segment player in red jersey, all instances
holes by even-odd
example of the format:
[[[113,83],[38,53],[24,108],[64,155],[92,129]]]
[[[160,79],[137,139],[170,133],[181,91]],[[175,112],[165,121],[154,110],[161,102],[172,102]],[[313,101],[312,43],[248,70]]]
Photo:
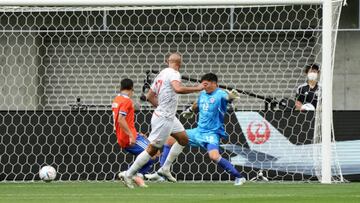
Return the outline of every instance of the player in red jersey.
[[[117,141],[121,148],[130,153],[137,156],[139,154],[148,146],[149,142],[147,138],[137,132],[135,128],[134,113],[135,110],[133,102],[131,98],[133,95],[133,81],[130,79],[123,79],[121,82],[121,86],[120,93],[114,99],[112,104],[112,108],[114,123],[114,129],[116,133]],[[154,162],[151,158],[139,171],[140,174],[144,174],[148,172]],[[133,177],[133,181],[140,187],[147,187],[140,175]]]

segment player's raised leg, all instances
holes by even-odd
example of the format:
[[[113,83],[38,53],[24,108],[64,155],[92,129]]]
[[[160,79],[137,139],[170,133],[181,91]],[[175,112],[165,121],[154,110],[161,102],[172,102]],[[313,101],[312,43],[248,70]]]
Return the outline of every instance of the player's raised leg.
[[[172,129],[173,125],[173,121],[156,115],[157,114],[153,114],[151,121],[152,130],[150,134],[148,140],[149,138],[150,143],[146,150],[139,154],[132,165],[131,166],[127,171],[125,175],[126,177],[123,179],[130,179],[136,174],[138,170],[144,166],[150,159],[151,157],[156,155],[156,154],[163,145],[166,139],[169,135]]]
[[[163,166],[167,158],[170,151],[172,145],[176,142],[177,142],[176,139],[171,136],[169,136],[166,142],[163,147],[162,152],[161,152],[159,160],[160,166],[161,167]],[[156,172],[155,173],[149,174],[145,174],[144,177],[149,180],[154,181],[164,181],[165,179]]]
[[[138,171],[141,168],[150,160],[150,158],[156,154],[158,150],[158,148],[154,147],[150,144],[146,150],[145,150],[137,156],[134,162],[128,170],[124,173],[120,173],[119,176],[124,182],[125,185],[130,188],[133,188],[132,181],[134,177],[134,176]]]
[[[246,180],[234,166],[226,159],[222,157],[221,156],[219,152],[218,146],[213,144],[208,144],[207,147],[209,156],[211,160],[215,162],[220,166],[226,171],[236,178],[235,179],[234,185],[236,186],[239,186],[245,183],[246,181]]]
[[[149,141],[144,135],[138,134],[136,139],[136,143],[135,144],[125,148],[125,152],[126,151],[136,156],[137,156],[145,150],[150,143]],[[152,158],[143,166],[143,167],[139,169],[139,173],[138,173],[132,178],[135,183],[140,187],[147,187],[143,179],[143,175],[147,173],[151,169],[154,162],[157,158],[156,156]],[[124,181],[123,173],[122,172],[118,174],[118,176],[119,178]]]

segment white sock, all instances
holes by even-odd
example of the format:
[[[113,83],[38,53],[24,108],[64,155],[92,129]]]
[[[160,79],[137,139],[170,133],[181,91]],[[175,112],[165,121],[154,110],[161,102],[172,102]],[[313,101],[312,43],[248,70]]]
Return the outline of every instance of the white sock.
[[[131,166],[126,172],[126,176],[130,177],[136,174],[138,170],[142,167],[148,162],[151,157],[145,149],[144,151],[137,156],[134,162]]]
[[[165,170],[170,170],[170,167],[175,160],[178,156],[183,150],[185,146],[180,145],[177,141],[171,148],[169,152],[168,156],[163,166],[161,167]]]

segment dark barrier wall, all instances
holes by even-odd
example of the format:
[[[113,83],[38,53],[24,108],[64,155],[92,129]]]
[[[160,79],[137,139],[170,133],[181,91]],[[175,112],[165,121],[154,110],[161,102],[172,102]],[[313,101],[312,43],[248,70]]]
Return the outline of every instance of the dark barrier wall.
[[[58,178],[65,180],[109,180],[114,179],[116,173],[128,168],[128,164],[132,162],[134,157],[122,152],[117,145],[115,136],[113,132],[111,111],[4,111],[0,112],[0,180],[29,180],[38,179],[37,174],[41,166],[49,164],[57,168],[59,174]],[[229,180],[230,176],[219,168],[204,155],[205,151],[197,148],[187,148],[174,165],[173,170],[179,180]],[[303,113],[286,111],[266,112],[260,112],[268,121],[287,137],[293,144],[311,144],[314,124],[313,112]],[[336,140],[341,141],[359,139],[360,133],[360,113],[355,111],[350,112],[336,111],[334,117]],[[226,117],[226,130],[230,138],[228,142],[241,145],[248,146],[234,112],[229,112]],[[150,111],[136,112],[137,130],[148,134],[151,115]],[[186,128],[196,127],[195,118],[188,120],[180,119]],[[248,168],[238,168],[247,173],[248,177],[255,176],[255,172]],[[301,176],[292,176],[288,178],[301,178]],[[226,152],[225,157],[232,156]],[[350,181],[352,177],[347,177]]]

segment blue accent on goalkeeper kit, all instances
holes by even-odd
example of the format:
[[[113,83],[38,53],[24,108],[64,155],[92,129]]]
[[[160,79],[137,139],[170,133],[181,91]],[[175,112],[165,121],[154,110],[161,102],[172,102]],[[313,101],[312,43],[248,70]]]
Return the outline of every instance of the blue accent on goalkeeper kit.
[[[197,102],[198,103],[199,113],[198,127],[193,129],[185,130],[189,138],[189,145],[196,147],[201,147],[210,151],[214,149],[219,150],[219,146],[220,138],[228,138],[224,128],[224,118],[227,108],[227,100],[228,94],[220,88],[218,88],[209,94],[204,91],[201,91]]]
[[[190,146],[197,147],[201,147],[210,151],[208,148],[208,145],[215,146],[218,148],[219,144],[219,135],[215,133],[211,132],[207,132],[201,133],[198,127],[193,129],[190,129],[186,130],[186,133],[189,139],[189,142]]]
[[[222,157],[218,163],[218,165],[219,165],[226,171],[232,175],[237,178],[240,178],[241,176],[241,175],[229,161],[223,158]]]

